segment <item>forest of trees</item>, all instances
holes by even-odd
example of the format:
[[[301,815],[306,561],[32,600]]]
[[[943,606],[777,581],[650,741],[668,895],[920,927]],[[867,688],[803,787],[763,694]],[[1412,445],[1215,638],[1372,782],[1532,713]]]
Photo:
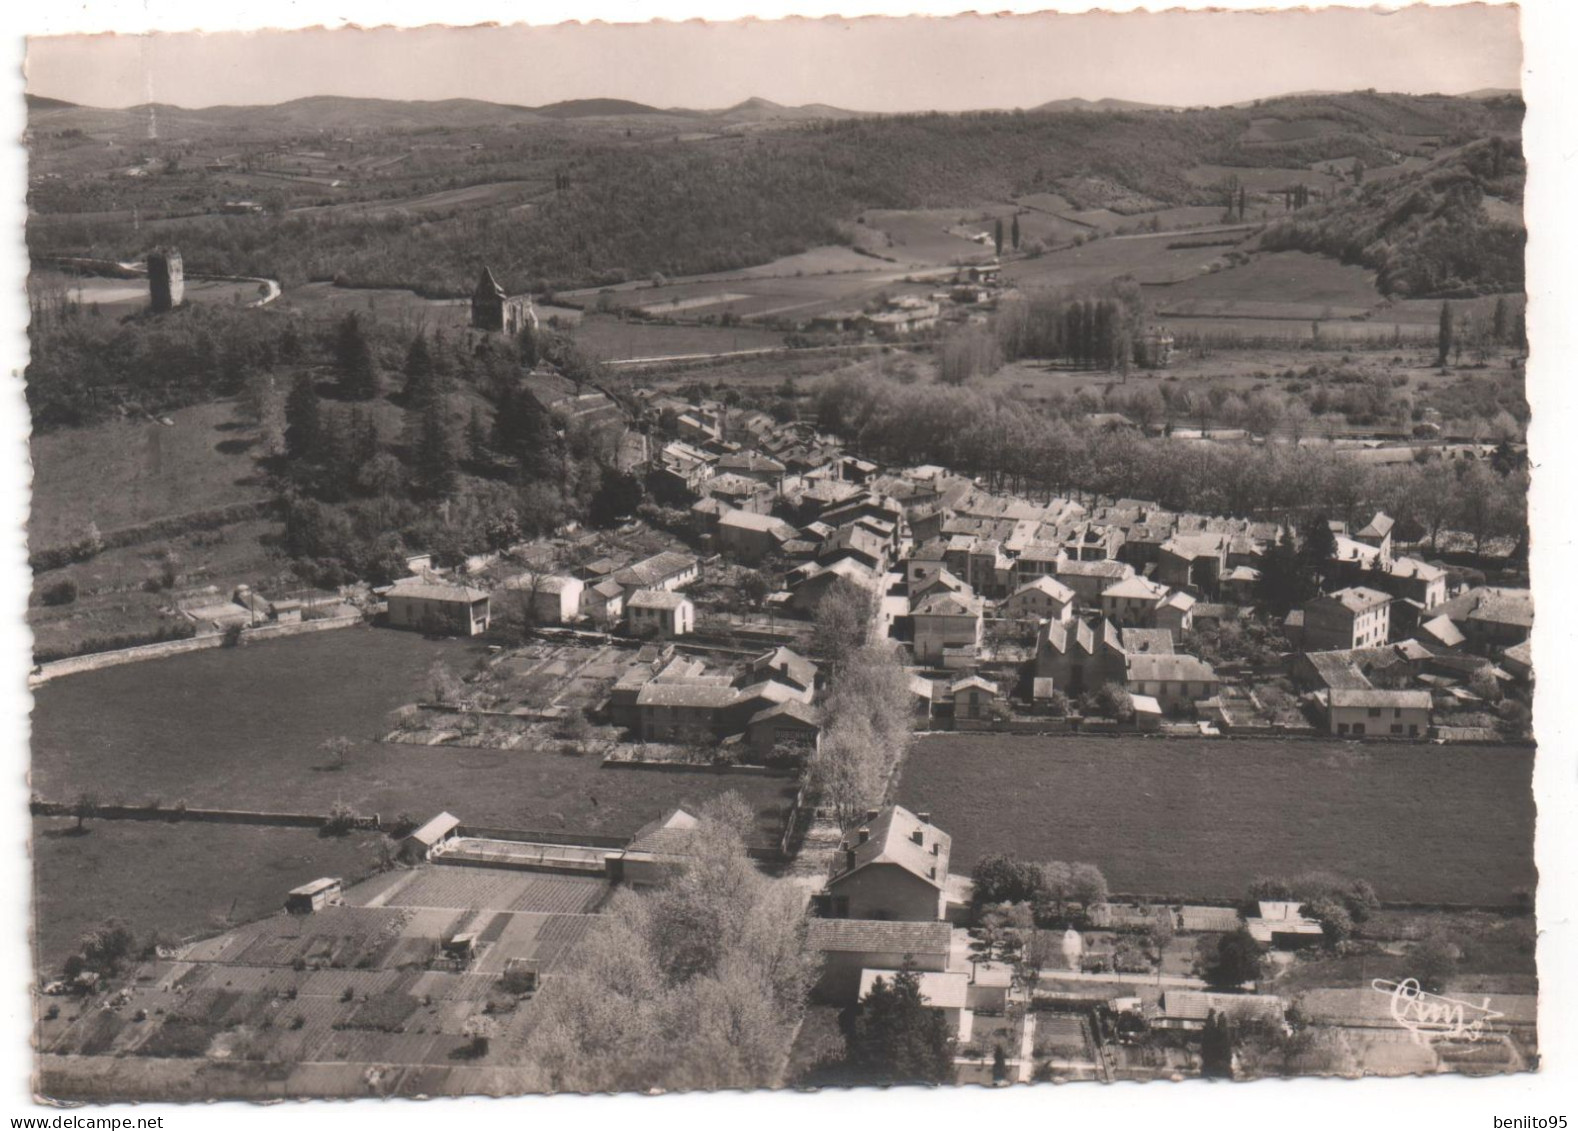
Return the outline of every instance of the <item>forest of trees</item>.
[[[1321,253],[1377,270],[1377,286],[1385,294],[1400,296],[1453,296],[1523,290],[1526,233],[1522,225],[1494,221],[1482,207],[1487,197],[1520,206],[1526,166],[1519,141],[1496,136],[1470,145],[1423,170],[1360,186],[1358,195],[1307,208],[1272,225],[1262,236],[1262,246],[1269,250],[1301,250]]]
[[[1461,100],[1345,95],[1277,101],[1253,110],[1231,108],[1164,113],[1030,113],[930,114],[801,123],[699,144],[650,139],[637,144],[602,133],[567,134],[561,124],[541,129],[560,143],[564,158],[549,180],[543,150],[518,137],[499,139],[498,159],[483,167],[431,171],[400,189],[413,193],[493,179],[553,183],[526,211],[510,206],[406,212],[317,211],[232,217],[202,216],[163,222],[161,240],[182,247],[189,271],[269,276],[291,285],[311,279],[340,279],[358,284],[410,286],[429,294],[465,294],[481,255],[514,265],[506,285],[537,290],[743,267],[850,237],[850,226],[865,209],[966,206],[1038,191],[1055,191],[1081,208],[1217,203],[1217,191],[1192,182],[1185,173],[1199,162],[1268,166],[1350,156],[1381,164],[1376,132],[1401,127],[1465,139],[1517,126],[1518,111]],[[34,254],[141,256],[146,239],[129,216],[82,217],[28,226]],[[1341,128],[1312,141],[1243,144],[1256,117],[1325,114]],[[1395,254],[1407,257],[1415,244],[1404,241]]]
[[[706,807],[667,883],[654,889],[620,888],[577,947],[572,968],[549,979],[531,1006],[540,1018],[529,1036],[522,1061],[537,1075],[531,1091],[631,1091],[777,1087],[815,969],[814,956],[804,948],[804,899],[792,881],[765,877],[746,853],[746,837],[754,816],[740,796],[728,792]]]

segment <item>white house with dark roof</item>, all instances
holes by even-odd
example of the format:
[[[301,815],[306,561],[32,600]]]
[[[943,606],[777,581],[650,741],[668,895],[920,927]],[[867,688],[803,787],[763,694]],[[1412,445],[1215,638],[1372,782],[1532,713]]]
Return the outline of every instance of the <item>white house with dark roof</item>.
[[[1431,694],[1424,690],[1389,690],[1377,688],[1331,688],[1324,693],[1327,710],[1329,734],[1357,737],[1394,737],[1417,738],[1427,736],[1430,726],[1432,702]]]
[[[896,805],[880,810],[869,810],[864,820],[846,832],[820,903],[828,918],[930,922],[945,919],[951,837],[930,823],[929,814],[917,814]]]
[[[653,635],[664,639],[687,635],[695,630],[695,606],[688,598],[679,593],[658,589],[638,589],[625,602],[628,632],[637,637]]]
[[[1100,596],[1100,606],[1102,614],[1119,626],[1142,626],[1152,623],[1156,606],[1168,596],[1168,587],[1138,576],[1133,576],[1104,589]]]
[[[913,647],[916,660],[923,664],[944,664],[950,651],[973,660],[983,642],[983,606],[980,599],[966,593],[938,592],[925,597],[911,609],[910,615],[913,628]]]
[[[391,627],[415,630],[431,634],[478,635],[489,629],[491,610],[490,595],[482,589],[438,583],[419,578],[398,581],[387,593],[387,619]]]
[[[1201,700],[1214,697],[1220,689],[1219,679],[1211,666],[1197,657],[1181,654],[1163,654],[1146,653],[1126,655],[1127,676],[1126,687],[1131,694],[1149,696],[1155,699],[1164,710],[1172,711]]]

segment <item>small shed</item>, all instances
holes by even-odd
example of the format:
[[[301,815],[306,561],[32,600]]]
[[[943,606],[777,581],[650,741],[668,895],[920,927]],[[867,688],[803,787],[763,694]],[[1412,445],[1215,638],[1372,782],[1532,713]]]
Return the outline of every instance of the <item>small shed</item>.
[[[319,910],[333,902],[337,901],[343,890],[342,880],[338,878],[324,877],[292,889],[287,895],[285,907],[288,912],[296,914],[308,914]]]
[[[1163,714],[1159,700],[1153,696],[1140,694],[1131,694],[1130,698],[1137,727],[1142,731],[1154,731],[1159,730]]]
[[[468,961],[475,955],[476,947],[479,937],[479,931],[468,931],[456,935],[442,942],[442,949],[445,957],[456,961]]]
[[[402,840],[399,855],[404,862],[413,863],[426,861],[447,841],[457,836],[460,823],[460,819],[447,812],[441,812]]]

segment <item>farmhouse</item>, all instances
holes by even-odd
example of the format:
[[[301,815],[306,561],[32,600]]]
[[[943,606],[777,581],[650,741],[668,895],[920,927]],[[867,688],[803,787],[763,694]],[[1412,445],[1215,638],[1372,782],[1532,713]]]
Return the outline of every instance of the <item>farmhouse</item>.
[[[387,594],[388,623],[391,627],[415,630],[433,634],[478,635],[487,630],[490,623],[490,597],[487,592],[470,587],[442,584],[419,579],[406,579],[395,584]]]
[[[1058,580],[1074,591],[1081,605],[1090,608],[1100,608],[1101,593],[1122,581],[1136,576],[1133,567],[1125,563],[1112,560],[1086,561],[1076,561],[1063,559],[1056,564],[1055,575]]]
[[[1284,1021],[1285,1005],[1279,997],[1272,995],[1221,993],[1170,989],[1162,994],[1156,1006],[1147,1011],[1147,1018],[1152,1028],[1191,1031],[1202,1031],[1212,1013],[1224,1014],[1236,1022],[1259,1022],[1281,1027]]]
[[[1195,609],[1197,602],[1193,596],[1181,589],[1173,592],[1158,602],[1152,613],[1152,622],[1157,629],[1167,631],[1176,638],[1192,629]],[[1247,567],[1238,567],[1241,571]],[[1246,571],[1250,573],[1256,573],[1252,570]]]
[[[1336,735],[1367,736],[1419,737],[1428,732],[1432,702],[1429,691],[1335,688],[1326,693],[1329,733]]]
[[[1532,595],[1529,589],[1478,587],[1449,601],[1439,609],[1440,614],[1448,616],[1463,634],[1469,647],[1476,651],[1488,654],[1495,648],[1512,646],[1528,639],[1532,625]]]
[[[949,686],[949,695],[953,704],[955,720],[979,721],[991,718],[994,706],[1001,700],[998,685],[979,676],[970,676],[955,682]]]
[[[659,589],[637,589],[626,602],[628,630],[631,635],[639,637],[654,636],[666,639],[686,635],[695,630],[695,608],[693,603],[681,594]]]
[[[949,958],[952,930],[948,923],[813,918],[808,923],[807,948],[823,957],[822,973],[814,991],[821,1000],[845,1004],[855,1002],[860,995],[861,974],[864,969],[900,969],[908,960],[920,971],[941,972],[946,969]]]
[[[868,810],[862,824],[845,834],[832,875],[819,902],[827,918],[895,920],[929,922],[945,919],[947,881],[952,838],[931,824],[929,813],[916,814],[896,805],[882,810]]]

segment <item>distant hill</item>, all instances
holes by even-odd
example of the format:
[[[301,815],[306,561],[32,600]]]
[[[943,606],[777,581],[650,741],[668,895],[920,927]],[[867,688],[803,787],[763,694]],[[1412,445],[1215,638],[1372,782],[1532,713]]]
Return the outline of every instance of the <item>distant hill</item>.
[[[1108,98],[1093,101],[1082,98],[1065,98],[1044,103],[1032,108],[1036,112],[1132,112],[1174,109],[1168,106]]]
[[[76,104],[66,101],[37,95],[27,94],[25,98],[26,107],[30,111],[54,110],[75,108]]]
[[[847,110],[824,104],[811,104],[799,106],[785,106],[760,97],[752,97],[730,108],[715,112],[715,117],[734,122],[757,122],[829,120],[844,120],[867,116],[864,112]]]
[[[539,117],[561,120],[592,117],[667,115],[677,114],[686,115],[694,112],[682,110],[664,110],[633,101],[610,98],[592,98],[561,101],[536,108],[534,112]]]
[[[155,128],[160,136],[208,136],[241,130],[284,134],[331,131],[426,129],[445,126],[462,129],[532,120],[535,115],[526,108],[473,99],[413,101],[335,96],[313,96],[271,105],[253,106],[215,106],[193,109],[165,104],[146,104],[125,108],[107,109],[81,106],[52,99],[28,99],[30,122],[57,128],[78,128],[93,134],[122,133],[143,137]]]

